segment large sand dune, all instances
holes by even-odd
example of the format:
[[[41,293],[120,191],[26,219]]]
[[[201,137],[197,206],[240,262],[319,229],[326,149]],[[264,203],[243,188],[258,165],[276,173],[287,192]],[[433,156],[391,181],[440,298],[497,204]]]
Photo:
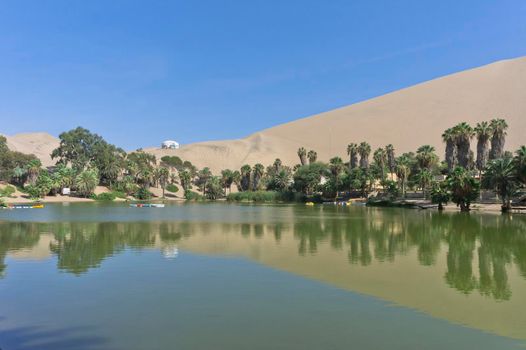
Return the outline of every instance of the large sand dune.
[[[268,165],[278,156],[284,163],[292,165],[298,163],[296,152],[299,147],[317,150],[320,160],[327,160],[335,154],[346,158],[346,147],[348,143],[366,141],[370,143],[373,149],[391,143],[399,153],[414,150],[422,144],[434,145],[442,158],[444,147],[440,136],[444,130],[462,121],[473,124],[496,117],[505,118],[510,126],[506,145],[507,149],[513,150],[526,142],[526,57],[516,59],[503,61],[437,79],[366,101],[264,130],[241,140],[196,143],[187,145],[178,150],[147,149],[158,156],[167,155],[177,155],[186,160],[190,160],[199,167],[208,166],[215,172],[225,168],[238,168],[245,163],[252,164],[259,162]]]
[[[429,144],[435,146],[442,157],[444,148],[441,138],[442,131],[464,120],[472,124],[496,117],[505,118],[510,126],[506,146],[511,151],[526,143],[526,57],[499,62],[440,78],[359,103],[264,130],[240,140],[212,141],[186,145],[177,150],[145,149],[159,157],[166,155],[177,155],[201,168],[207,166],[216,173],[225,168],[238,169],[244,164],[271,164],[277,157],[290,166],[299,162],[296,153],[299,147],[316,150],[321,161],[336,155],[346,158],[346,147],[348,143],[366,141],[370,143],[373,149],[390,143],[394,145],[397,153],[416,150],[420,145]],[[52,164],[49,154],[58,144],[58,139],[44,133],[33,133],[8,137],[9,146],[13,149],[39,156],[45,165]]]
[[[17,151],[28,154],[33,154],[39,158],[44,166],[50,166],[55,163],[51,158],[50,153],[59,146],[59,140],[48,133],[42,132],[37,132],[35,133],[23,133],[10,136],[6,136],[8,146],[10,150]]]

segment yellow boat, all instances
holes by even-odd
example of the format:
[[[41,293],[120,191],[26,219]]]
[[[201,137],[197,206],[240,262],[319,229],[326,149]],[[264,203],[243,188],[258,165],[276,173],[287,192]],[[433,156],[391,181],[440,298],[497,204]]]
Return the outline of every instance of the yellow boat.
[[[37,209],[45,208],[44,207],[44,205],[42,204],[35,204],[37,205],[33,205],[32,208]]]
[[[310,206],[314,206],[314,203],[312,202],[306,202],[305,205]]]

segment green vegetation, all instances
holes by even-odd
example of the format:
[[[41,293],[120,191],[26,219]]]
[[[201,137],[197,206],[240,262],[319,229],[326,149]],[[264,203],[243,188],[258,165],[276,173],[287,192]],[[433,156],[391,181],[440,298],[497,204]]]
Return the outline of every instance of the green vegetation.
[[[2,189],[0,189],[0,197],[10,197],[16,192],[16,188],[10,185],[8,185]]]
[[[207,167],[200,169],[177,156],[163,156],[158,163],[155,155],[139,150],[128,154],[121,149],[108,143],[100,136],[80,127],[60,134],[60,147],[52,151],[52,157],[58,161],[55,167],[43,170],[41,162],[33,156],[10,151],[4,138],[0,137],[0,180],[15,185],[35,199],[60,193],[65,188],[71,188],[73,195],[103,200],[132,196],[140,200],[152,199],[151,187],[162,188],[162,198],[166,192],[177,193],[181,187],[186,200],[215,200],[223,198],[232,201],[253,201],[258,202],[299,200],[320,201],[339,201],[354,197],[370,197],[370,203],[403,202],[409,196],[429,199],[441,209],[451,200],[463,211],[469,211],[473,202],[477,200],[481,189],[494,191],[501,201],[503,211],[509,211],[517,192],[524,188],[526,180],[526,145],[513,153],[504,149],[508,125],[504,119],[494,119],[488,122],[480,122],[475,127],[463,122],[444,131],[442,138],[446,146],[443,163],[432,145],[423,145],[414,152],[408,152],[397,156],[393,144],[376,148],[373,153],[370,144],[365,141],[349,143],[346,149],[348,158],[332,157],[327,163],[318,160],[317,152],[301,147],[297,150],[298,164],[285,165],[279,158],[271,164],[246,164],[238,169],[223,169],[217,176]],[[93,195],[97,185],[105,185],[113,191],[109,194]],[[12,189],[5,189],[0,196],[12,196]],[[476,138],[476,155],[471,149],[471,140]]]

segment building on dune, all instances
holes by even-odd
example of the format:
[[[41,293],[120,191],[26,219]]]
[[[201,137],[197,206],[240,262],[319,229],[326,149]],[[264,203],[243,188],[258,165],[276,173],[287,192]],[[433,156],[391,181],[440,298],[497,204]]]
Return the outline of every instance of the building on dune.
[[[162,142],[161,147],[163,149],[179,149],[180,146],[178,142],[172,140],[169,140]]]

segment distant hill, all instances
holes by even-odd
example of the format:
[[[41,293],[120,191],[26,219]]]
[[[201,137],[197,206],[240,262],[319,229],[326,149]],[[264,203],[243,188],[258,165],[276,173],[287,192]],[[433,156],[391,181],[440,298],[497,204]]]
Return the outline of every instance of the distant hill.
[[[444,130],[462,121],[472,124],[497,117],[506,119],[510,127],[508,133],[506,149],[513,150],[526,143],[526,57],[501,61],[481,67],[446,76],[359,103],[270,128],[256,133],[240,140],[204,142],[186,145],[177,150],[145,149],[159,157],[163,155],[176,155],[200,167],[209,166],[215,173],[224,168],[237,169],[245,163],[252,165],[256,163],[271,164],[275,158],[280,158],[286,165],[298,164],[297,150],[300,146],[317,151],[320,160],[326,160],[335,155],[347,158],[346,147],[348,143],[366,141],[370,143],[373,149],[391,143],[398,153],[412,151],[424,144],[432,144],[442,158],[444,146],[440,137]],[[475,141],[471,146],[475,150]]]

